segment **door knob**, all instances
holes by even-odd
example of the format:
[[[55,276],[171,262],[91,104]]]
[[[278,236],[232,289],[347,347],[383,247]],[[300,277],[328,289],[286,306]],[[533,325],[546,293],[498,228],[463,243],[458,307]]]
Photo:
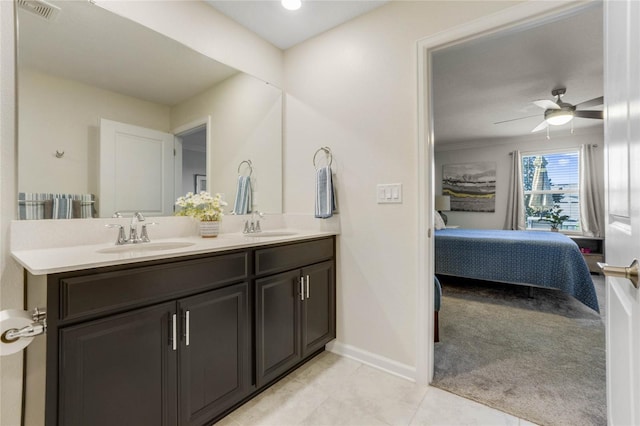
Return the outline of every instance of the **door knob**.
[[[639,288],[639,284],[638,280],[639,272],[638,262],[637,259],[634,259],[629,267],[611,266],[605,263],[597,262],[598,266],[600,267],[603,272],[605,276],[627,278],[633,283],[634,287]]]

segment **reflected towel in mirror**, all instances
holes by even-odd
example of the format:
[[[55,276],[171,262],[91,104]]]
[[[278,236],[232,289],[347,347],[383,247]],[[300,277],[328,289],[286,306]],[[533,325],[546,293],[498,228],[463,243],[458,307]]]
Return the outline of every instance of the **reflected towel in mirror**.
[[[52,219],[87,218],[96,217],[95,202],[95,196],[92,194],[65,194],[43,193],[34,193],[20,192],[18,195],[18,219],[23,220]]]
[[[252,191],[250,177],[248,176],[238,176],[237,188],[233,211],[236,215],[240,215],[247,214],[251,212],[252,199]]]

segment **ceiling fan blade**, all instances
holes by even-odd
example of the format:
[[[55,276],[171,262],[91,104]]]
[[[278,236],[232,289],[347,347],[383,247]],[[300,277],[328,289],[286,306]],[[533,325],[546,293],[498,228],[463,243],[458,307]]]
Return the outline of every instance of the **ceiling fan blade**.
[[[548,124],[546,120],[545,120],[542,122],[536,127],[530,132],[533,133],[543,130],[548,127]]]
[[[603,111],[575,111],[574,114],[575,117],[585,118],[602,119],[604,118]]]
[[[602,105],[604,100],[603,96],[599,97],[585,101],[574,106],[577,108],[587,108],[595,106]]]
[[[534,117],[540,117],[540,114],[535,114],[537,115],[532,115],[518,118],[501,121],[493,123],[494,124],[500,124],[515,121],[521,120]]]
[[[549,109],[561,109],[561,107],[554,102],[550,100],[537,100],[532,102],[537,106],[546,110]]]

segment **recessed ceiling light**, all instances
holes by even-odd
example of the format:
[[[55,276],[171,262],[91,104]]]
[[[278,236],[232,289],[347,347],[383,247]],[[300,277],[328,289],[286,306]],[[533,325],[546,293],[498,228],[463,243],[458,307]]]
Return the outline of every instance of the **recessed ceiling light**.
[[[284,8],[288,10],[296,10],[300,9],[301,5],[301,0],[281,0],[281,3]]]

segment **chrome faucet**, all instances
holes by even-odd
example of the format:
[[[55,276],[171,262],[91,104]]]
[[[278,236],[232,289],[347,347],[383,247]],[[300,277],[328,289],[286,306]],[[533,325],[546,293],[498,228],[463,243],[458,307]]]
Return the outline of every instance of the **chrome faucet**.
[[[123,225],[117,224],[104,225],[109,228],[118,228],[118,236],[115,245],[133,244],[150,242],[147,230],[147,225],[156,225],[156,222],[147,223],[143,224],[141,229],[140,236],[138,236],[138,224],[145,221],[145,217],[139,212],[134,212],[129,228],[129,238],[126,237]]]
[[[130,225],[129,242],[136,243],[145,242],[140,238],[138,236],[137,224],[140,222],[146,221],[145,220],[144,216],[139,212],[135,212],[132,217]]]
[[[250,220],[245,221],[243,233],[247,234],[248,233],[258,233],[262,232],[260,225],[260,219],[264,217],[264,213],[260,212],[256,210],[256,211],[252,212]]]
[[[118,228],[118,236],[116,240],[116,245],[122,245],[127,244],[128,240],[125,235],[124,228],[122,225],[118,224],[108,224],[104,226],[110,228]]]

